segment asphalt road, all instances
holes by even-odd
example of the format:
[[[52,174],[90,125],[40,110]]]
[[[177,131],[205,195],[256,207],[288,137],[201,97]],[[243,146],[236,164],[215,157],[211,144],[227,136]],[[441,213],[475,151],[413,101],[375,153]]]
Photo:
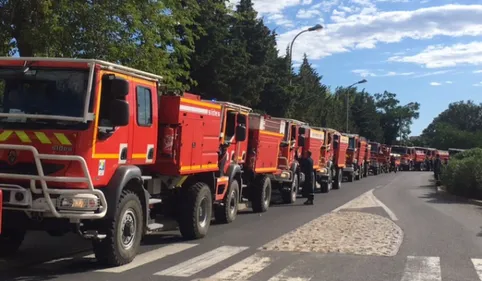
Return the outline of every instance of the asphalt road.
[[[314,206],[303,206],[303,199],[299,199],[295,205],[273,205],[267,213],[259,215],[248,212],[239,215],[235,222],[228,225],[213,225],[207,237],[196,241],[183,241],[175,232],[146,237],[140,255],[129,265],[117,268],[99,268],[89,250],[89,243],[73,235],[55,239],[41,233],[31,233],[16,259],[0,261],[0,280],[28,280],[125,281],[129,280],[143,281],[245,280],[264,281],[414,281],[473,281],[482,280],[482,211],[480,206],[437,192],[430,182],[431,172],[402,172],[369,177],[353,183],[344,183],[341,189],[317,195]],[[304,252],[281,252],[259,251],[260,247],[290,231],[298,228],[308,222],[332,211],[372,189],[375,196],[384,206],[356,210],[376,214],[393,220],[404,232],[403,241],[397,254],[393,257]]]

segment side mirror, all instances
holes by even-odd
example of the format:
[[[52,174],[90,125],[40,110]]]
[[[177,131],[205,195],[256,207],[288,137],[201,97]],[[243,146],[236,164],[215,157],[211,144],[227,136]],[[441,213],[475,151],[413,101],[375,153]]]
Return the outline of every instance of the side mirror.
[[[246,128],[244,124],[238,124],[237,128],[236,126],[235,137],[236,141],[239,142],[245,141],[247,136],[247,132]]]
[[[120,78],[116,77],[109,81],[111,85],[110,90],[112,97],[121,98],[123,98],[128,95],[129,91],[129,83],[127,80]]]
[[[307,130],[303,127],[300,127],[298,130],[298,134],[300,135],[304,135],[306,131]]]
[[[109,114],[110,118],[109,119],[114,127],[121,126],[127,126],[129,123],[130,112],[129,109],[129,104],[125,101],[116,99],[111,101],[110,108],[109,107],[110,112]]]
[[[305,145],[305,136],[301,134],[298,137],[298,147],[304,147]]]

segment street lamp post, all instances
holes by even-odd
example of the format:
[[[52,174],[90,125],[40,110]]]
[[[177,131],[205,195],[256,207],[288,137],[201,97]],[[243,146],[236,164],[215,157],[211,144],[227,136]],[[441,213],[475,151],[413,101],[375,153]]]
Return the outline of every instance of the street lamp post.
[[[314,26],[304,30],[300,32],[295,36],[291,42],[289,52],[289,62],[288,67],[289,65],[289,70],[291,70],[292,55],[293,45],[296,39],[302,34],[307,32],[318,31],[322,30],[323,28],[324,27],[320,24],[318,24]],[[289,84],[290,86],[292,85],[292,81],[291,74],[290,72],[290,77]]]
[[[347,87],[345,98],[346,104],[346,133],[349,133],[349,101],[348,97],[349,93],[349,90],[356,85],[365,83],[368,81],[365,79],[358,81]]]

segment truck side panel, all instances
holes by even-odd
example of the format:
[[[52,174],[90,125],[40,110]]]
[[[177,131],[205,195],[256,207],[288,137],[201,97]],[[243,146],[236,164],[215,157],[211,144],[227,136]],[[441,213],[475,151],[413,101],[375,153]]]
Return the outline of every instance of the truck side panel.
[[[340,151],[338,152],[337,165],[338,167],[342,168],[346,167],[346,158],[349,141],[349,138],[345,136],[340,136],[340,141],[338,149]]]
[[[159,112],[159,151],[155,167],[155,171],[164,175],[168,175],[172,176],[212,171],[218,171],[218,160],[219,140],[221,124],[220,112],[221,106],[211,103],[183,97],[175,96],[161,96],[161,103],[163,110]],[[171,154],[164,153],[163,148],[170,148]],[[168,131],[172,129],[174,133]],[[171,144],[166,145],[171,140]]]
[[[306,141],[306,148],[311,151],[312,155],[313,156],[311,156],[314,162],[314,167],[312,167],[316,170],[320,168],[321,156],[321,148],[323,144],[324,140],[324,132],[320,131],[310,128],[308,137]]]
[[[284,127],[279,120],[275,121],[266,119],[262,116],[253,114],[249,116],[249,141],[248,143],[249,159],[254,159],[254,169],[256,173],[272,173],[278,170],[278,159],[280,151],[280,144],[284,136]]]

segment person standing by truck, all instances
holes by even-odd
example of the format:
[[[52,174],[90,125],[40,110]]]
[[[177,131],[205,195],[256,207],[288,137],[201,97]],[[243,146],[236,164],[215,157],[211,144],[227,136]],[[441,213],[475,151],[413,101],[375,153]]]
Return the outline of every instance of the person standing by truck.
[[[300,159],[299,160],[301,172],[305,175],[305,180],[303,184],[303,194],[307,196],[308,197],[307,201],[305,201],[304,205],[313,205],[314,203],[314,184],[313,161],[311,157],[312,153],[308,150],[304,150],[302,158]]]
[[[440,178],[442,167],[442,162],[439,154],[437,154],[433,166],[434,175],[436,182],[436,186],[439,186],[440,184]]]

